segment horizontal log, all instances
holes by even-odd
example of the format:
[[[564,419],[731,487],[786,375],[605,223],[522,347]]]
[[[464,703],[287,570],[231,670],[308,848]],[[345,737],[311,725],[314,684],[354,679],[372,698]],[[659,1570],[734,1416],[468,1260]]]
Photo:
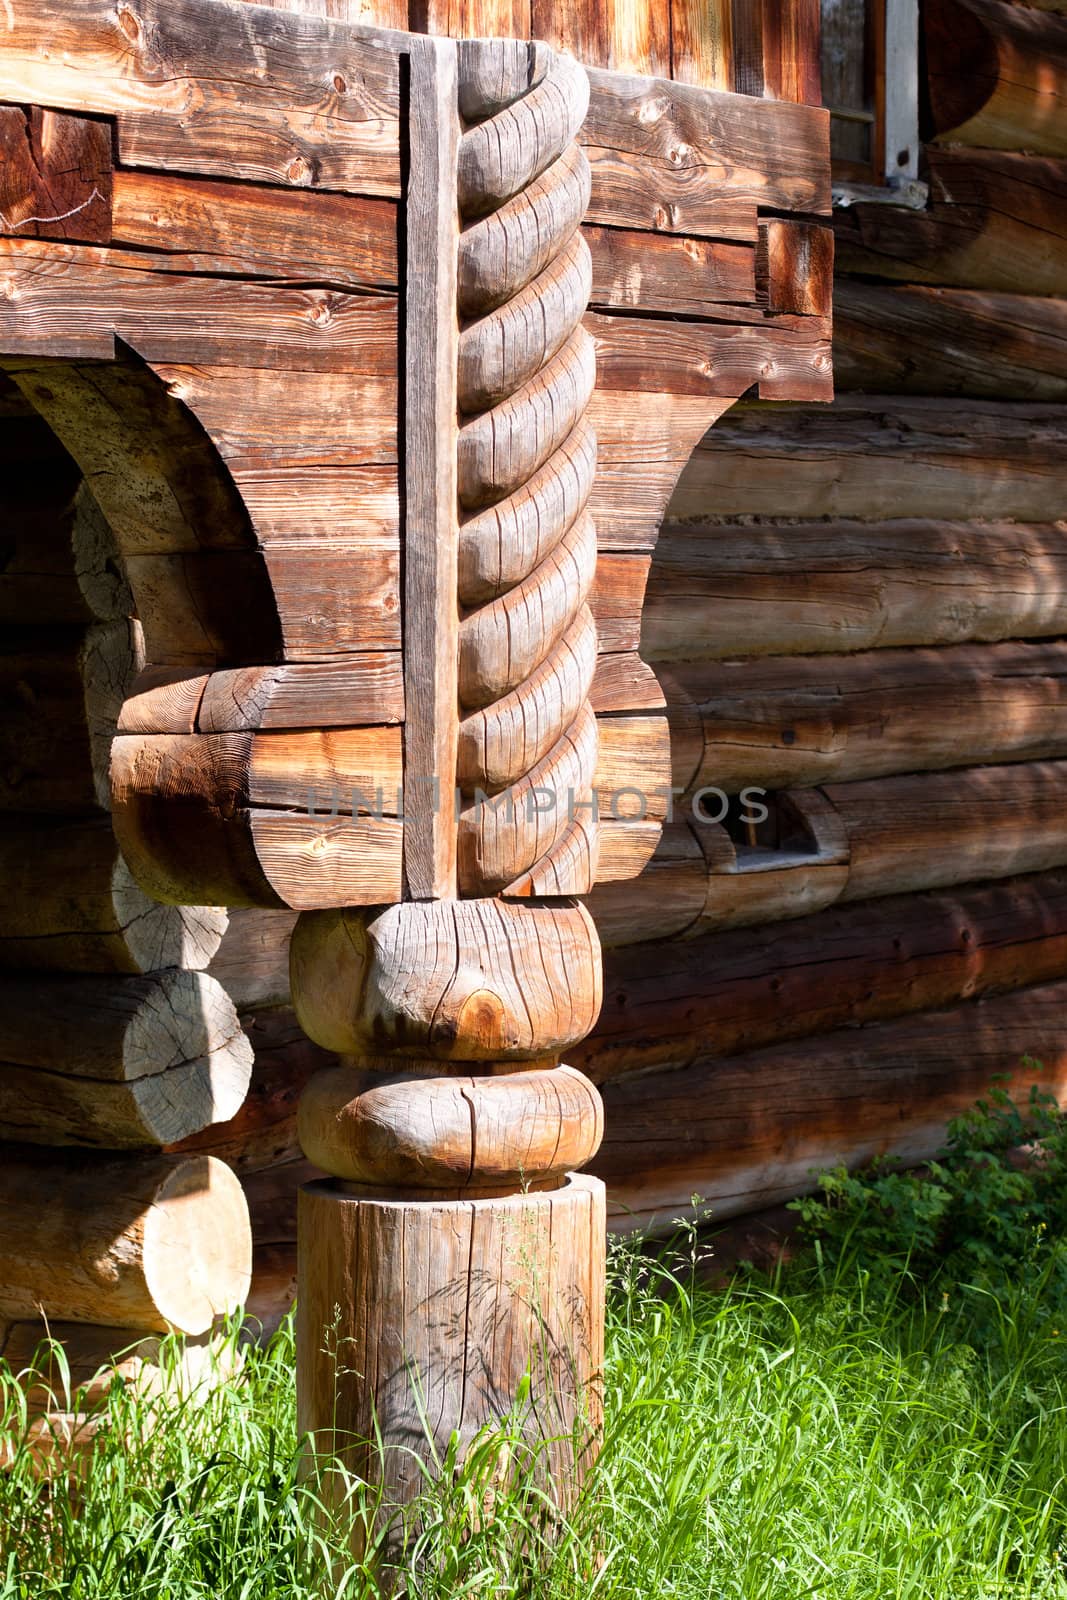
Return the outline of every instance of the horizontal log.
[[[1063,818],[1062,795],[1067,763],[1037,762],[865,780],[808,790],[779,791],[778,802],[794,814],[790,839],[782,848],[736,846],[721,825],[679,812],[679,827],[666,830],[650,869],[650,897],[616,886],[596,887],[588,902],[605,947],[781,920],[817,911],[833,904],[1050,870],[1067,864],[1067,826]]]
[[[232,1001],[218,982],[205,973],[172,969],[151,977],[91,978],[0,977],[0,1138],[31,1143],[123,1149],[165,1145],[191,1136],[212,1123],[225,1122],[238,1112],[249,1084],[253,1053]]]
[[[606,1181],[615,1228],[651,1227],[655,1231],[674,1230],[677,1216],[695,1213],[723,1219],[812,1190],[817,1174],[843,1162],[854,1167],[886,1154],[911,1165],[932,1157],[942,1142],[948,1120],[964,1112],[998,1075],[1012,1074],[1012,1090],[1023,1101],[1033,1080],[1062,1100],[1067,1096],[1067,1064],[1062,1025],[1067,985],[1061,982],[934,1012],[717,1059],[699,1059],[686,1068],[623,1077],[605,1086],[606,1135],[591,1169]],[[1024,1056],[1043,1062],[1044,1072],[1024,1063]]]
[[[812,524],[751,525],[667,523],[656,548],[642,618],[642,653],[648,661],[728,659],[740,655],[792,655],[1061,635],[1067,628],[1067,524],[937,522],[915,519],[876,523],[834,521]]]
[[[244,1180],[248,1174],[262,1172],[284,1162],[299,1159],[301,1151],[297,1133],[297,1105],[304,1088],[315,1073],[336,1065],[338,1057],[313,1043],[301,1029],[288,1002],[271,1009],[241,1013],[241,1023],[254,1055],[248,1093],[233,1115],[168,1148],[175,1154],[207,1153],[227,1162]],[[271,913],[234,912],[234,918],[252,915],[267,916]]]
[[[955,144],[1006,150],[1026,150],[1039,155],[1067,156],[1067,19],[1000,0],[935,0],[924,9],[927,80],[932,121],[936,134]]]
[[[1061,402],[1067,397],[1067,300],[931,287],[889,287],[843,281],[835,292],[834,371],[838,389]]]
[[[109,804],[108,767],[111,742],[125,694],[143,663],[139,631],[125,619],[93,625],[85,631],[8,627],[0,660],[0,696],[6,709],[0,725],[0,810],[69,814],[99,808],[106,810]]]
[[[1062,806],[1067,763],[1047,762],[1014,766],[982,768],[827,786],[825,793],[840,817],[850,844],[849,880],[841,898],[848,900],[1022,874],[1067,865],[1067,817]]]
[[[340,804],[353,804],[348,787],[362,788],[374,774],[377,729],[313,734],[245,733],[185,735],[118,735],[112,746],[111,782],[116,834],[127,860],[146,892],[163,902],[301,909],[320,906],[377,904],[400,898],[402,824],[394,815],[343,815]],[[268,755],[280,746],[286,752],[302,751],[300,760],[270,779]],[[317,797],[317,786],[326,788],[325,815],[309,814],[308,791]],[[395,759],[399,735],[388,729]]]
[[[1067,873],[1053,872],[996,883],[835,907],[795,921],[608,951],[605,956],[604,1001],[593,1035],[569,1052],[570,1061],[597,1083],[630,1072],[687,1065],[697,1057],[728,1056],[776,1042],[946,1006],[982,993],[1015,989],[1067,977]]]
[[[354,654],[335,663],[290,663],[223,670],[210,674],[181,675],[150,669],[140,675],[123,705],[117,731],[125,733],[222,733],[271,730],[348,727],[402,722],[404,714],[402,667],[399,651],[369,651]]]
[[[60,1321],[33,1320],[11,1323],[0,1337],[0,1355],[22,1383],[30,1416],[38,1418],[40,1431],[34,1442],[42,1460],[66,1459],[66,1447],[81,1427],[90,1439],[101,1409],[105,1407],[116,1376],[143,1394],[155,1393],[165,1380],[169,1363],[161,1352],[161,1336],[136,1329]],[[183,1339],[178,1364],[182,1382],[191,1389],[225,1370],[225,1353],[211,1334]],[[72,1413],[61,1409],[66,1397],[80,1397],[80,1411]]]
[[[930,201],[924,211],[878,204],[854,204],[835,215],[838,270],[882,278],[1015,294],[1067,296],[1067,162],[1021,154],[926,148]]]
[[[1011,644],[926,650],[880,650],[837,659],[825,656],[677,665],[667,682],[668,713],[681,697],[683,720],[694,707],[702,723],[703,747],[695,760],[675,761],[675,782],[691,791],[712,784],[734,795],[750,784],[772,790],[984,764],[1031,761],[1067,754],[1067,662],[1060,644]]]
[[[41,418],[33,417],[3,420],[3,436],[14,435],[2,457],[5,488],[5,525],[0,557],[0,621],[14,627],[32,620],[36,626],[81,626],[95,622],[112,622],[130,615],[133,607],[128,584],[117,560],[114,538],[96,501],[81,480],[76,465]]]
[[[847,396],[827,408],[738,405],[701,440],[679,481],[669,509],[672,518],[720,521],[728,517],[808,519],[826,517],[883,520],[894,518],[999,519],[1052,523],[1062,517],[1066,431],[1062,406],[877,396]]]
[[[217,907],[163,905],[151,899],[136,883],[119,850],[109,818],[66,820],[8,815],[0,829],[0,967],[93,973],[151,973],[169,967],[204,969],[218,948],[227,925],[226,910]]]
[[[251,1264],[251,1238],[247,1207],[239,1181],[225,1164],[207,1156],[69,1154],[7,1145],[0,1166],[0,1248],[6,1268],[0,1291],[0,1319],[21,1320],[38,1316],[164,1332],[171,1326],[193,1335],[205,1332],[219,1314],[237,1309],[248,1290]]]

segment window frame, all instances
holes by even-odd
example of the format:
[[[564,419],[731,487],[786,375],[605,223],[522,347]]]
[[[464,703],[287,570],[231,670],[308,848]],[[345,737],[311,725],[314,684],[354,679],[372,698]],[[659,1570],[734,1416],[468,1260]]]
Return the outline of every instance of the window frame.
[[[832,166],[833,203],[844,207],[857,200],[876,201],[919,208],[926,204],[928,187],[918,181],[920,149],[919,128],[919,0],[868,0],[868,16],[871,35],[866,44],[872,74],[871,161],[862,162],[834,159]],[[831,110],[831,116],[844,114]]]

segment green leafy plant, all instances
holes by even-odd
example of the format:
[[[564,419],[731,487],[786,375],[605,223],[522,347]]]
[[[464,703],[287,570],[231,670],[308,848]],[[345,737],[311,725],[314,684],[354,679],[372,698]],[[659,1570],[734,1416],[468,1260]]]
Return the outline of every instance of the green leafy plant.
[[[987,1095],[949,1125],[945,1147],[926,1166],[908,1171],[885,1159],[853,1173],[841,1166],[819,1177],[817,1194],[793,1202],[822,1269],[858,1266],[874,1282],[898,1283],[903,1271],[913,1287],[967,1283],[994,1295],[1022,1275],[1033,1281],[1040,1274],[1045,1286],[1043,1303],[1049,1316],[1058,1317],[1067,1301],[1067,1120],[1053,1096],[1034,1084],[1022,1106],[1012,1096],[1007,1080],[995,1082]],[[1033,1073],[1043,1069],[1028,1058],[1023,1064]]]

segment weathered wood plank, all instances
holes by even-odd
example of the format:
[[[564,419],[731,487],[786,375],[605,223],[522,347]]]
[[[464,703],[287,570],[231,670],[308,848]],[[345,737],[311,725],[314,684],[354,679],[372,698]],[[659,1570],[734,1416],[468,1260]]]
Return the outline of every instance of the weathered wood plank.
[[[697,445],[713,422],[729,409],[730,401],[687,395],[637,389],[594,391],[588,414],[595,427],[598,444],[597,469],[589,504],[596,523],[598,548],[602,552],[620,551],[649,552],[654,548],[662,519],[679,479]]]
[[[821,317],[806,318],[803,325],[782,329],[765,323],[755,326],[705,322],[676,322],[589,313],[585,325],[597,340],[597,380],[599,390],[659,392],[734,400],[754,385],[764,400],[829,400],[834,395],[829,323]]]
[[[755,304],[755,253],[750,245],[587,225],[583,231],[591,252],[593,268],[591,304],[596,307],[715,316],[716,303]]]
[[[828,317],[833,307],[834,234],[832,229],[805,222],[772,219],[760,221],[756,257],[756,272],[759,301],[770,313]]]
[[[6,354],[112,359],[117,336],[149,363],[194,363],[216,368],[232,367],[356,374],[363,378],[392,378],[396,369],[397,306],[393,297],[347,294],[331,289],[287,288],[157,269],[157,255],[31,240],[0,240],[0,271],[3,275],[3,297],[0,303],[0,341]]]
[[[715,0],[711,5],[704,0],[671,0],[670,11],[671,51],[671,77],[678,81],[726,91],[734,91],[733,28],[733,8],[729,0]]]
[[[350,289],[395,289],[397,282],[397,207],[394,201],[303,190],[299,192],[122,168],[114,174],[112,236],[115,242],[155,252],[157,271],[166,267],[158,252],[169,251],[196,273],[232,273],[273,278],[288,277]]]
[[[399,185],[399,39],[377,30],[253,6],[217,6],[213,0],[142,0],[118,12],[94,0],[11,0],[0,72],[0,97],[117,117],[121,163],[304,188],[308,186],[370,194],[397,194]]]
[[[459,716],[457,320],[458,184],[459,125],[456,55],[451,45],[420,42],[412,44],[412,178],[407,204],[407,272],[404,313],[407,370],[404,431],[405,781],[410,793],[404,821],[404,869],[408,892],[415,899],[455,896],[457,867],[455,819],[447,799],[455,791]]]
[[[754,207],[829,213],[828,115],[820,109],[752,99],[655,78],[612,75],[590,71],[591,98],[588,118],[581,137],[593,171],[589,221],[602,224],[755,241]]]
[[[533,0],[530,9],[530,30],[535,37],[544,39],[558,49],[567,50],[589,66],[621,72],[650,74],[670,78],[672,59],[669,0],[600,0],[596,5],[562,8],[546,0]]]

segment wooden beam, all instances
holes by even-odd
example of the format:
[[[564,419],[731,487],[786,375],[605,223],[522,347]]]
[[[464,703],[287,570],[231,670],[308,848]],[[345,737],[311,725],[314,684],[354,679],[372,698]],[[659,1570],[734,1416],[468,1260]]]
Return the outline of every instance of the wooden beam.
[[[404,870],[408,894],[415,899],[450,897],[456,890],[456,838],[453,812],[458,736],[458,668],[457,377],[458,121],[455,51],[430,41],[411,42],[411,162],[407,209],[407,275],[404,283],[407,375],[404,450],[405,510],[404,544],[405,560],[404,641],[406,718],[404,728],[405,789]]]
[[[825,522],[801,524],[666,523],[657,545],[642,616],[642,652],[652,662],[710,660],[749,655],[780,656],[1060,636],[1067,628],[1067,531],[1058,523],[936,521],[919,519],[867,523],[831,519]]]

